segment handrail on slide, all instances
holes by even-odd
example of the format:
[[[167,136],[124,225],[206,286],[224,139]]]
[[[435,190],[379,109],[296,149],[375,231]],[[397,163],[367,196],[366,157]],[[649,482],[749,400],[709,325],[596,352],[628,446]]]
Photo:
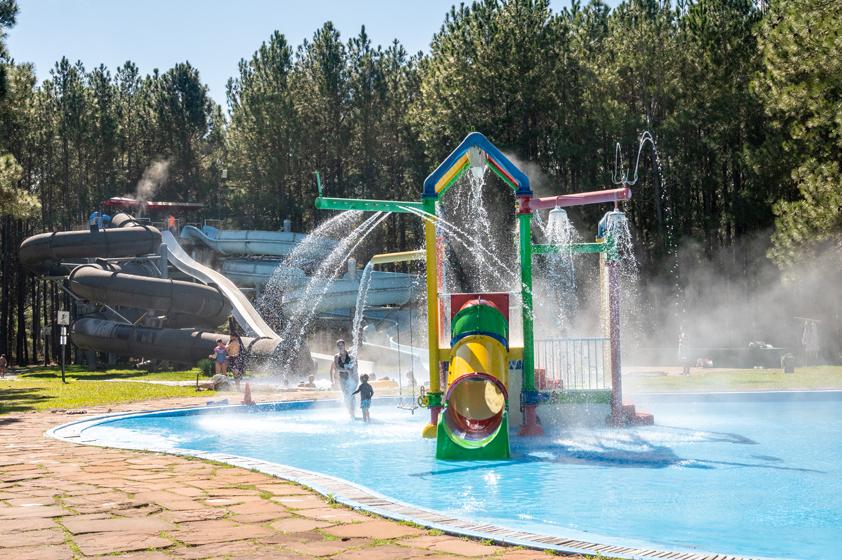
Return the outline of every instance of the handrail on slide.
[[[169,262],[179,270],[205,284],[213,284],[222,292],[231,303],[234,317],[238,324],[248,331],[248,335],[266,338],[277,339],[278,335],[273,331],[254,308],[251,303],[233,282],[218,272],[195,261],[180,245],[172,232],[165,230],[161,232],[163,242],[167,247],[167,254]]]

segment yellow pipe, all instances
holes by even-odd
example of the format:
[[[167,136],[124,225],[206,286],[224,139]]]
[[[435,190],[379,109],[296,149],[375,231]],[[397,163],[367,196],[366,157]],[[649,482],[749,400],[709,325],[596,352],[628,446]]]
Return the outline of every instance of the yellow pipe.
[[[465,164],[469,162],[467,154],[465,154],[455,162],[453,166],[439,179],[435,186],[435,190],[438,194],[444,187],[462,168]]]
[[[438,314],[438,292],[437,269],[436,238],[436,228],[433,220],[428,218],[424,220],[425,240],[428,331],[429,365],[429,393],[441,393],[439,371],[438,334],[439,319]],[[436,438],[437,426],[431,422],[424,427],[422,434],[424,438]],[[429,205],[433,208],[431,213],[435,211],[434,203]]]
[[[438,344],[438,295],[437,272],[436,237],[435,224],[430,220],[425,220],[426,264],[427,272],[426,276],[427,298],[428,328],[430,380],[430,392],[440,392],[441,388],[438,370],[439,357],[437,352]]]
[[[370,259],[370,264],[375,265],[422,260],[423,260],[427,254],[424,250],[417,250],[415,251],[409,251],[389,253],[377,254]]]
[[[477,372],[486,373],[492,375],[501,381],[504,386],[508,387],[508,362],[505,348],[497,339],[484,335],[470,335],[458,341],[451,352],[451,359],[448,377],[448,385],[463,375]]]

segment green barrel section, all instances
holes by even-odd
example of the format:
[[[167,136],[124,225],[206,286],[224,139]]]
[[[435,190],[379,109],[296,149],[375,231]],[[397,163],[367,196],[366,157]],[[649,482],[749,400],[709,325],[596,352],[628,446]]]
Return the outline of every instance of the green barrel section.
[[[482,334],[493,337],[506,346],[508,338],[508,324],[502,313],[496,307],[481,301],[475,304],[464,306],[454,317],[451,324],[451,331],[452,335],[451,346],[460,339],[473,334]]]
[[[438,424],[436,458],[442,460],[506,460],[510,458],[509,439],[508,412],[504,411],[500,427],[486,439],[475,441],[465,440],[453,434],[444,421],[444,415],[441,415]]]

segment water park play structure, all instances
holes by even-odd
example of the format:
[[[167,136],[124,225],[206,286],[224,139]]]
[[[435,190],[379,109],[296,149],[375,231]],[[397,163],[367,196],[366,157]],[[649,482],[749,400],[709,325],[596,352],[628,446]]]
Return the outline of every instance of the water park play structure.
[[[625,219],[616,205],[632,196],[629,188],[538,198],[533,196],[528,177],[480,133],[471,133],[425,181],[421,202],[328,198],[320,192],[315,205],[321,209],[412,213],[424,219],[425,250],[375,256],[359,279],[354,264],[343,278],[308,278],[304,270],[285,271],[294,280],[278,303],[285,311],[300,309],[303,302],[319,311],[342,309],[349,312],[363,299],[362,305],[403,304],[409,300],[410,275],[373,271],[378,264],[423,259],[426,266],[428,391],[419,402],[430,409],[430,419],[423,436],[438,439],[437,455],[442,458],[506,459],[509,455],[509,423],[514,422],[524,437],[543,433],[536,407],[546,405],[545,421],[553,408],[565,404],[607,404],[606,416],[614,426],[653,421],[651,416],[637,413],[632,405],[623,405],[620,354],[620,281],[617,264],[620,258],[612,225]],[[230,312],[247,336],[245,342],[252,355],[268,359],[285,350],[281,338],[291,338],[274,332],[232,279],[188,255],[170,230],[160,231],[125,214],[116,215],[109,230],[45,233],[26,240],[20,248],[23,265],[41,274],[61,277],[69,272],[66,289],[77,298],[98,303],[102,311],[75,320],[71,338],[80,347],[123,355],[147,356],[191,363],[210,354],[214,340],[228,336],[214,331]],[[607,368],[595,375],[610,373],[610,386],[593,391],[578,387],[548,388],[535,373],[532,256],[562,252],[599,254],[602,320],[608,339]],[[520,285],[511,293],[519,297],[519,308],[508,293],[444,294],[440,288],[444,239],[439,230],[437,208],[446,192],[467,172],[480,175],[487,167],[513,191],[516,199]],[[241,255],[285,256],[301,245],[305,238],[291,231],[271,232],[230,231],[186,226],[180,235],[206,247],[234,267],[250,263]],[[532,243],[533,211],[612,202],[616,207],[601,220],[596,242],[560,245]],[[328,252],[337,253],[337,241],[313,236],[296,262],[303,267]],[[263,263],[277,270],[278,260],[253,260],[252,278]],[[522,333],[510,333],[512,313],[519,315]],[[168,264],[190,281],[169,279]],[[304,353],[297,369],[309,370],[310,357]],[[361,281],[366,281],[365,294],[359,294]],[[310,297],[320,290],[325,297]]]
[[[633,406],[623,404],[620,353],[620,281],[617,263],[619,258],[610,223],[625,219],[615,206],[632,196],[628,187],[584,193],[537,198],[533,194],[528,177],[481,133],[473,132],[424,181],[421,201],[398,201],[347,199],[323,196],[321,182],[316,205],[318,209],[411,213],[424,219],[430,387],[421,403],[430,409],[430,421],[423,431],[425,437],[437,439],[437,457],[449,459],[505,459],[509,457],[508,418],[513,411],[523,411],[519,434],[523,436],[541,435],[543,430],[538,418],[537,407],[568,396],[539,391],[536,386],[532,265],[533,255],[561,251],[559,246],[533,244],[531,228],[534,210],[614,202],[615,209],[604,218],[599,231],[602,236],[592,243],[574,244],[568,249],[574,253],[594,253],[600,255],[607,313],[603,323],[609,335],[611,384],[609,422],[615,425],[653,422],[651,415],[637,413]],[[518,246],[521,283],[518,290],[521,302],[522,348],[510,346],[508,329],[509,299],[493,294],[452,294],[449,301],[452,315],[449,342],[445,335],[445,295],[440,292],[439,285],[442,262],[442,238],[437,231],[437,206],[446,192],[467,172],[482,174],[488,167],[503,183],[513,190],[517,201]],[[512,391],[509,380],[517,377],[521,380],[520,391]],[[509,361],[520,364],[519,376],[509,371]]]

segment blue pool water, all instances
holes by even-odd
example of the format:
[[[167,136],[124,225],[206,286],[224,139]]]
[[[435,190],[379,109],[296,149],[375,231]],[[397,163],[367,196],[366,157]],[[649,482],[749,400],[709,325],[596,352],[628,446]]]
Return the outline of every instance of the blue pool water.
[[[121,445],[220,452],[266,460],[340,477],[401,501],[464,518],[548,535],[567,536],[631,546],[645,546],[758,556],[815,559],[832,557],[842,546],[842,393],[827,392],[638,397],[637,404],[655,415],[657,426],[628,429],[571,429],[534,439],[512,438],[514,459],[506,462],[444,462],[435,460],[435,442],[418,437],[426,416],[397,409],[392,402],[374,402],[371,424],[349,421],[340,408],[294,406],[290,409],[244,412],[242,408],[193,414],[164,414],[117,419],[87,428],[83,434]]]

